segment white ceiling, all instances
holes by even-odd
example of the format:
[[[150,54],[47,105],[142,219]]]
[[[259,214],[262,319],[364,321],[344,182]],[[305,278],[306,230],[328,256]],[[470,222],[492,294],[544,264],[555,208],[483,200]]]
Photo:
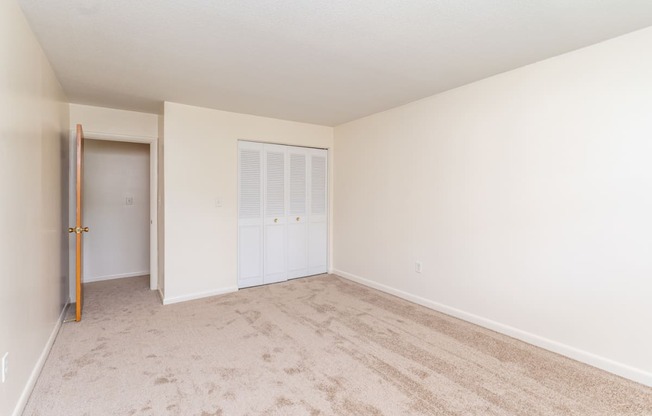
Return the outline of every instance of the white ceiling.
[[[164,100],[225,110],[326,125],[336,125],[505,71],[652,25],[652,0],[151,0],[18,0],[47,53],[71,102],[147,112],[160,112]]]

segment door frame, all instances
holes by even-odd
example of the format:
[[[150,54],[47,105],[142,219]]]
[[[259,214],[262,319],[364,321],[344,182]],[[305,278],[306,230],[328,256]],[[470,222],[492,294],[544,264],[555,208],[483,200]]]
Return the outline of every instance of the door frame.
[[[326,273],[333,273],[333,264],[332,260],[333,248],[333,223],[332,219],[333,215],[333,197],[331,188],[334,182],[333,173],[333,148],[306,145],[293,143],[269,141],[264,141],[256,139],[237,138],[235,159],[236,158],[236,219],[237,228],[236,247],[236,285],[239,290],[250,287],[260,286],[266,284],[240,286],[240,220],[239,216],[240,202],[240,143],[250,143],[262,145],[273,145],[318,150],[322,150],[326,152],[326,219],[327,224],[326,233],[326,245],[327,269]],[[264,195],[264,177],[261,180],[261,195]],[[263,223],[262,224],[262,230],[264,230],[264,212],[262,212]],[[261,267],[264,269],[264,254],[261,254],[263,258]],[[264,160],[264,152],[260,157]],[[265,162],[260,165],[262,170]],[[286,280],[297,279],[295,277]],[[260,239],[264,239],[263,235]]]
[[[158,269],[158,226],[158,137],[109,134],[98,132],[84,130],[84,139],[147,144],[149,145],[150,179],[150,272],[149,286],[151,290],[158,290],[158,275],[160,271]],[[69,198],[75,198],[75,193],[74,189],[76,178],[75,167],[72,162],[76,160],[76,146],[70,145],[70,161],[69,180],[70,194]],[[75,265],[74,250],[69,250],[70,281],[69,290],[71,303],[75,302],[76,298],[74,282],[74,269]],[[70,133],[71,144],[75,139],[76,130],[71,128]],[[69,209],[69,216],[74,215]]]

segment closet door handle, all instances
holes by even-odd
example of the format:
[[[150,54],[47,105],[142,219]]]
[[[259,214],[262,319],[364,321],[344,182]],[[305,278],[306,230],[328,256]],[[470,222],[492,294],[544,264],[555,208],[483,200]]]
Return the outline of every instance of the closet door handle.
[[[296,220],[297,222],[300,221],[300,217],[296,217]]]
[[[278,218],[275,218],[274,221],[274,223],[278,223]]]

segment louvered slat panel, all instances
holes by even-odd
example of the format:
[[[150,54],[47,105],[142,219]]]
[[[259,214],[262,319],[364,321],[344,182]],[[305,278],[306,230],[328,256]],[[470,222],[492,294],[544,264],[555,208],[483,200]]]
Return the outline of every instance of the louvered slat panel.
[[[275,216],[285,216],[285,186],[284,153],[268,151],[266,154],[267,169],[266,167],[266,214],[268,217]]]
[[[241,141],[238,145],[239,152],[238,169],[239,173],[238,188],[238,287],[246,287],[263,284],[263,158],[263,150],[262,145],[256,143]]]
[[[304,215],[306,212],[306,155],[293,153],[290,156],[290,209],[291,215]]]
[[[327,174],[326,169],[326,157],[313,155],[311,159],[311,215],[326,215],[326,178]]]
[[[240,173],[239,218],[259,218],[261,215],[261,166],[260,151],[245,149],[240,149]]]

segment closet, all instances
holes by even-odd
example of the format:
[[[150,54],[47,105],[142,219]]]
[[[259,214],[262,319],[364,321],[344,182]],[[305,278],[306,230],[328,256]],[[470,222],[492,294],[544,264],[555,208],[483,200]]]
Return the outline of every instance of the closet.
[[[327,153],[326,149],[320,149],[240,141],[238,147],[238,284],[239,288],[278,282],[327,272],[328,243]]]

